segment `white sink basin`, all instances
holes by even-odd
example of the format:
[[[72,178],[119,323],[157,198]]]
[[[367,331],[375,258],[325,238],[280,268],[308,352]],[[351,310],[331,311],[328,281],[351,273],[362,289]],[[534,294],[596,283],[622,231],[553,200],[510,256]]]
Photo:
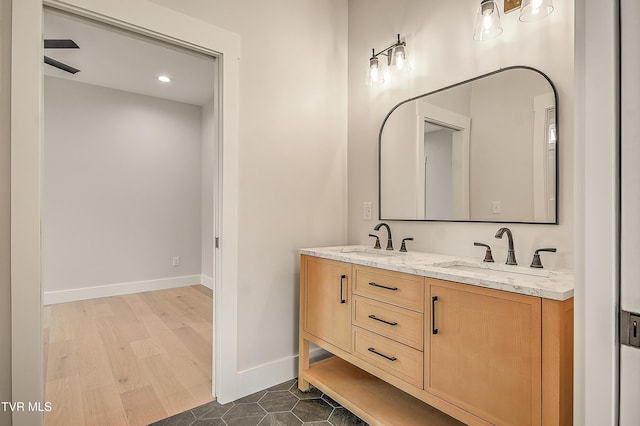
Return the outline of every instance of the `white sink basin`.
[[[343,253],[351,253],[365,257],[374,258],[387,258],[399,256],[397,252],[380,249],[367,248],[361,247],[356,247],[340,251]]]
[[[528,281],[540,281],[541,279],[550,278],[553,274],[549,271],[540,270],[531,268],[489,263],[474,263],[462,261],[450,261],[433,264],[433,266],[442,268],[451,269],[497,278],[507,278]]]

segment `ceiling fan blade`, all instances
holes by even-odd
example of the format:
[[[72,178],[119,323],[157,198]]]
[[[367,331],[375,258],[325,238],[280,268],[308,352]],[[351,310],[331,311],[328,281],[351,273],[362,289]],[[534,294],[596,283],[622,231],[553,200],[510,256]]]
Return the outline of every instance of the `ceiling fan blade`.
[[[73,67],[46,56],[44,56],[44,62],[47,64],[55,67],[72,74],[75,74],[81,70],[78,69]]]
[[[74,49],[79,47],[73,40],[69,39],[44,39],[44,49]]]

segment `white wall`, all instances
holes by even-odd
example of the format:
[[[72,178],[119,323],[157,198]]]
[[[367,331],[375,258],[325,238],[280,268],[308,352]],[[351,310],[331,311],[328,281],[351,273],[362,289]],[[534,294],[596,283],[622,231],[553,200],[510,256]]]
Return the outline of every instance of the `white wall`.
[[[558,253],[544,259],[545,266],[552,268],[571,268],[573,264],[573,61],[573,0],[555,0],[555,12],[547,19],[536,23],[520,23],[516,13],[501,17],[505,33],[496,39],[485,42],[473,41],[473,28],[478,1],[455,2],[435,0],[349,0],[349,7],[349,239],[350,243],[370,243],[367,235],[377,222],[362,220],[362,203],[366,201],[377,203],[377,136],[383,119],[392,106],[407,98],[432,91],[500,68],[515,65],[528,65],[539,69],[547,74],[558,88],[560,129],[559,141],[560,173],[559,226],[515,224],[509,225],[514,234],[516,253],[521,264],[529,263],[534,249],[549,245],[558,248]],[[427,223],[393,222],[391,226],[395,239],[411,236],[416,239],[411,246],[415,250],[470,256],[482,258],[482,252],[473,246],[473,241],[483,241],[492,244],[497,261],[506,258],[506,242],[494,240],[498,224],[483,224],[431,222]],[[368,87],[363,82],[372,48],[380,49],[392,43],[398,33],[406,38],[409,60],[414,69],[407,77],[394,80],[389,87]]]
[[[243,388],[264,388],[269,380],[279,380],[285,375],[293,378],[297,352],[298,294],[298,256],[295,248],[346,244],[347,25],[347,8],[345,0],[281,0],[265,2],[229,0],[212,2],[204,0],[152,0],[157,3],[236,33],[241,37],[242,55],[240,66],[240,103],[238,257],[238,366]]]
[[[45,134],[43,164],[43,286],[46,296],[74,295],[101,296],[98,289],[79,292],[83,288],[117,285],[137,290],[141,282],[152,280],[158,285],[195,284],[200,282],[201,267],[202,111],[200,107],[51,77],[45,77]],[[180,256],[180,266],[172,266],[172,256]],[[188,276],[188,282],[175,282],[172,278]]]
[[[11,17],[11,0],[0,0],[0,7],[0,401],[11,401],[11,332],[10,245],[10,128],[10,83]],[[11,424],[11,414],[0,409],[0,425],[5,426]]]
[[[575,220],[576,224],[575,329],[574,371],[575,375],[574,424],[588,426],[617,425],[618,393],[617,375],[618,349],[617,327],[618,303],[618,194],[618,101],[618,2],[603,2],[599,0],[586,0],[576,3],[575,75],[576,79],[575,121],[576,137],[581,143],[576,145],[575,163],[576,169]]]

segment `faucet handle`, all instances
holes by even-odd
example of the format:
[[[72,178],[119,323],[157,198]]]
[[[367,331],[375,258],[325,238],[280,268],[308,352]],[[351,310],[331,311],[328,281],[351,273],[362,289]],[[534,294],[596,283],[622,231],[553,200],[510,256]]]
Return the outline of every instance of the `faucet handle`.
[[[380,240],[378,236],[374,234],[370,234],[367,236],[371,237],[375,237],[376,239],[375,246],[374,244],[374,249],[381,249]]]
[[[405,241],[412,241],[415,239],[412,237],[408,237],[410,238],[406,238],[402,239],[401,247],[399,251],[402,252],[407,252],[406,244]]]
[[[539,268],[539,269],[543,268],[540,257],[539,252],[553,252],[553,253],[557,252],[557,248],[542,248],[535,250],[532,261],[530,267],[535,268]]]
[[[486,244],[478,242],[474,242],[474,246],[478,246],[485,247],[486,249],[485,253],[484,262],[494,262],[490,246]]]

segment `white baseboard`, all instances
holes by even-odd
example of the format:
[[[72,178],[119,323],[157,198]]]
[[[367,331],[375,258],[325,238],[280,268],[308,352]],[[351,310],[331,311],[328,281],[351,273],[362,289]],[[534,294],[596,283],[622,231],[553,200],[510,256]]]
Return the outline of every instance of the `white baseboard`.
[[[82,288],[56,291],[44,292],[43,303],[46,305],[113,296],[180,287],[201,284],[202,275],[191,275],[185,276],[161,279],[133,282],[115,284]]]
[[[237,399],[292,379],[298,377],[298,355],[294,355],[241,371],[237,372],[238,384],[237,388],[238,392]],[[313,360],[324,358],[330,354],[317,346],[316,348],[310,348],[310,358]]]
[[[200,283],[204,286],[212,290],[214,289],[214,283],[213,278],[203,274],[202,276],[201,274],[201,279]]]

